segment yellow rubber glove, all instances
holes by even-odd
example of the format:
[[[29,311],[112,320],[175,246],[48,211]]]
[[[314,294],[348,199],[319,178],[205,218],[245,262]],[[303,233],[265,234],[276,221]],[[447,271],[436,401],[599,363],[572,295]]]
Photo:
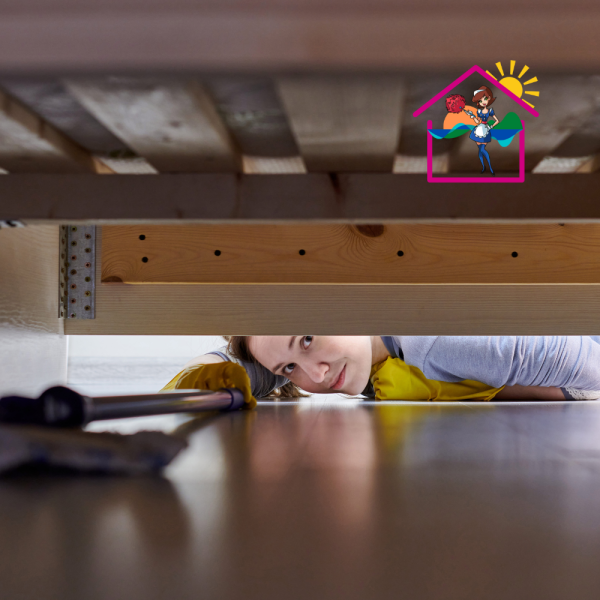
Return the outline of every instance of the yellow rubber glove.
[[[251,409],[255,408],[257,401],[252,395],[250,379],[245,369],[240,365],[234,362],[221,362],[216,364],[196,365],[186,368],[173,378],[161,391],[177,389],[196,389],[216,391],[225,388],[237,388],[243,393],[245,402],[244,408]]]

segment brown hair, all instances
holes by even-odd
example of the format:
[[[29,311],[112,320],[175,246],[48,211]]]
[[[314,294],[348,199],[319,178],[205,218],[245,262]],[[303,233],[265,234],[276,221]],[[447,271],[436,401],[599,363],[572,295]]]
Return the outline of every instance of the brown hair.
[[[474,95],[472,101],[479,105],[479,101],[486,95],[489,99],[487,106],[488,107],[492,105],[496,98],[493,95],[491,89],[483,85],[479,87],[482,91]]]
[[[227,342],[227,353],[236,359],[253,363],[260,369],[267,369],[259,363],[249,350],[248,341],[248,336],[222,336]],[[271,395],[283,398],[304,397],[310,396],[304,393],[296,384],[289,382],[274,390]]]

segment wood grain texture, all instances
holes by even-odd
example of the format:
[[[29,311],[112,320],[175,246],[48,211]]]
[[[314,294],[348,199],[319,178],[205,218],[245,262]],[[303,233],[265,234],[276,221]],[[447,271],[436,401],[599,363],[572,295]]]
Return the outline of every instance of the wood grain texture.
[[[58,292],[59,230],[57,226],[46,225],[14,229],[0,229],[0,395],[13,391],[25,394],[36,394],[52,384],[66,382],[66,340],[62,330],[62,321],[58,319]]]
[[[103,232],[102,281],[132,283],[205,283],[323,284],[494,283],[600,283],[600,224],[534,225],[282,225],[107,226]]]
[[[295,174],[259,176],[255,175],[197,174],[104,177],[81,175],[14,175],[0,178],[0,219],[21,219],[27,222],[126,223],[288,223],[309,222],[358,224],[415,223],[550,223],[569,222],[592,223],[600,219],[600,173],[527,175],[524,183],[509,185],[466,183],[443,185],[430,184],[423,175],[367,174]]]
[[[324,10],[319,2],[298,2],[290,7],[256,4],[253,11],[240,4],[229,6],[190,3],[173,6],[165,0],[155,3],[151,10],[144,3],[121,3],[111,0],[108,10],[101,1],[77,3],[77,11],[57,0],[50,0],[43,4],[43,10],[27,10],[13,0],[0,8],[0,71],[11,72],[116,72],[160,69],[167,73],[176,70],[248,70],[359,69],[454,70],[456,77],[476,61],[482,65],[492,65],[502,56],[527,56],[528,63],[540,70],[571,73],[575,70],[597,72],[600,62],[597,44],[600,16],[597,11],[588,9],[591,0],[582,0],[566,9],[555,0],[551,0],[551,9],[534,9],[521,3],[514,9],[496,7],[492,15],[494,27],[489,27],[489,15],[481,14],[475,1],[461,2],[463,9],[434,1],[416,6],[416,0],[407,6],[394,2],[382,11],[364,0],[349,8]],[[531,18],[535,18],[535,44],[531,36]]]
[[[364,285],[222,285],[202,286],[180,285],[116,285],[101,285],[97,295],[97,318],[93,320],[69,320],[66,324],[66,334],[139,335],[287,335],[305,332],[334,335],[555,335],[585,335],[600,330],[600,287],[596,285],[438,285],[414,284],[392,286]]]
[[[336,335],[587,335],[600,329],[600,285],[479,285],[473,284],[451,285],[412,284],[400,285],[285,285],[219,284],[203,286],[187,285],[144,285],[106,284],[97,287],[95,320],[66,320],[65,332],[70,335],[252,335],[288,335],[299,332]],[[102,233],[97,236],[97,255],[102,256]],[[97,280],[101,275],[101,264],[97,261]]]
[[[92,155],[17,100],[0,90],[0,167],[12,173],[73,173],[98,172]]]
[[[111,77],[102,79],[70,79],[67,84],[69,89],[84,106],[107,128],[160,172],[172,173],[185,172],[207,172],[236,171],[241,169],[241,158],[209,95],[199,83],[193,80],[170,80],[150,78]]]
[[[376,171],[391,172],[398,143],[404,86],[399,77],[324,77],[305,76],[279,79],[277,87],[308,172]]]

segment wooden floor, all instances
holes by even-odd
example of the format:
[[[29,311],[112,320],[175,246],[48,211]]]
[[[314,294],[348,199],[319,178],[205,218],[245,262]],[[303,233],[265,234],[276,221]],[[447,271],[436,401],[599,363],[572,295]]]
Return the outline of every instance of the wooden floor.
[[[153,599],[379,599],[598,599],[600,593],[600,403],[450,404],[361,403],[336,397],[313,398],[295,402],[263,402],[256,411],[210,416],[190,422],[176,417],[96,424],[93,430],[163,428],[188,437],[191,447],[165,472],[165,478],[55,477],[11,476],[0,481],[0,577],[3,598],[44,600]]]

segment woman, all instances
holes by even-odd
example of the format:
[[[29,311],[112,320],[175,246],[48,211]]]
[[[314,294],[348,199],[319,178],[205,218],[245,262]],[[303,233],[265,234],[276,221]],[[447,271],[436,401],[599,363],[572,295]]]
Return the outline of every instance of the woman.
[[[553,400],[598,398],[600,393],[581,391],[600,390],[600,336],[260,336],[232,336],[229,340],[227,353],[219,351],[193,359],[164,389],[195,387],[214,389],[246,385],[249,398],[266,396],[279,388],[286,395],[298,395],[299,390],[315,393],[335,393],[360,394],[381,399],[428,400],[459,400],[522,399]],[[215,367],[209,366],[229,361],[231,356],[244,366],[236,371],[237,365]],[[247,374],[247,386],[243,381],[242,372]]]
[[[491,91],[487,86],[480,86],[480,88],[474,91],[474,95],[472,101],[478,106],[477,115],[479,123],[471,132],[469,137],[478,144],[479,154],[479,158],[482,165],[482,174],[485,170],[484,156],[487,160],[490,171],[494,176],[495,174],[491,166],[490,157],[486,149],[486,144],[490,142],[492,138],[491,133],[491,128],[498,124],[499,121],[491,106],[495,100]],[[490,127],[487,123],[492,116],[495,121]]]

